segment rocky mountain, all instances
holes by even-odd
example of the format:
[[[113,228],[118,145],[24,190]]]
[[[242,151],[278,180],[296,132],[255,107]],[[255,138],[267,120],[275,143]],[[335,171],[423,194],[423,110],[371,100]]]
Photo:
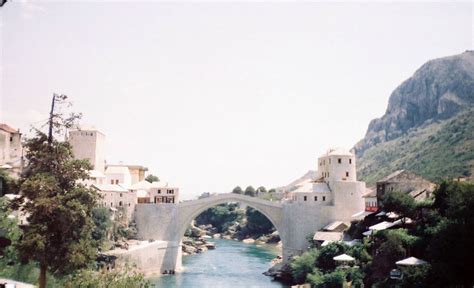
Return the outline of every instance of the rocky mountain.
[[[370,122],[366,136],[353,147],[358,159],[358,168],[360,177],[370,183],[397,169],[411,169],[433,180],[444,177],[471,176],[474,171],[474,118],[473,114],[474,100],[474,51],[467,51],[461,54],[429,61],[416,71],[414,75],[404,82],[392,92],[386,112],[381,118],[375,119]]]

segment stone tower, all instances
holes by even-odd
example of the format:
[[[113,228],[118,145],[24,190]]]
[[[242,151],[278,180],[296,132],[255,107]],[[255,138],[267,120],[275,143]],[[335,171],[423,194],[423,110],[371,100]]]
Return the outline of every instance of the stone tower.
[[[87,128],[89,129],[74,130],[69,132],[69,141],[72,146],[73,153],[75,158],[80,159],[88,159],[93,166],[93,169],[98,171],[103,174],[105,171],[105,135],[101,132],[94,128]]]

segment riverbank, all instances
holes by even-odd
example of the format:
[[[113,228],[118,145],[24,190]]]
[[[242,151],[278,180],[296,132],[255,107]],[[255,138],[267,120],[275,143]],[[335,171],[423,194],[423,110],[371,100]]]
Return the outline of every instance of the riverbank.
[[[218,230],[210,224],[204,225],[194,226],[194,223],[189,227],[183,239],[183,244],[182,249],[183,255],[190,255],[202,253],[210,249],[215,249],[215,246],[207,241],[209,239],[219,239],[239,241],[248,244],[276,244],[276,247],[279,248],[281,254],[282,244],[277,230],[269,234],[259,235],[251,235],[243,233],[238,228],[240,223],[236,222],[222,233],[218,233]]]

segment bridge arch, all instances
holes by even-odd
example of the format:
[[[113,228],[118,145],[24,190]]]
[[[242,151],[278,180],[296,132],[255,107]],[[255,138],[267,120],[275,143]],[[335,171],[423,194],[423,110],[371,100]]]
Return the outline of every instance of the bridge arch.
[[[177,237],[176,241],[181,242],[186,230],[189,225],[195,218],[208,209],[221,204],[232,202],[236,202],[245,204],[263,214],[273,225],[278,232],[283,245],[285,247],[286,240],[286,236],[283,231],[283,222],[282,211],[283,209],[281,204],[248,196],[232,193],[224,193],[193,201],[179,203],[179,211],[177,225]]]

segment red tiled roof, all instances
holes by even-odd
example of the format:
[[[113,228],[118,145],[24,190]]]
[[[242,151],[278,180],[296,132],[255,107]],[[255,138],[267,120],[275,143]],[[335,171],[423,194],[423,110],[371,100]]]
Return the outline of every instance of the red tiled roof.
[[[3,123],[0,123],[0,130],[7,131],[5,132],[12,133],[20,133],[18,132],[20,131],[16,130],[8,125]]]

